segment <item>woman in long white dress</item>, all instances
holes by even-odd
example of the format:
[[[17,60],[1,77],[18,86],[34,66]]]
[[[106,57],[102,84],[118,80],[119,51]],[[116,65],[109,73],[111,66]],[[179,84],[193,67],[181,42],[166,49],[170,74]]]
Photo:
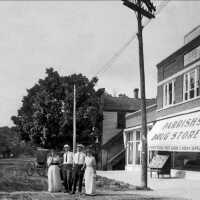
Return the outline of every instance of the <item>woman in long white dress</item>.
[[[96,189],[96,163],[95,159],[92,155],[92,151],[89,149],[87,151],[86,149],[85,165],[86,169],[85,170],[85,194],[88,195],[95,195]]]
[[[48,191],[51,192],[60,192],[62,188],[60,173],[60,170],[59,165],[60,159],[58,155],[56,155],[54,150],[52,150],[49,157],[47,159],[47,164],[49,168],[48,169]]]

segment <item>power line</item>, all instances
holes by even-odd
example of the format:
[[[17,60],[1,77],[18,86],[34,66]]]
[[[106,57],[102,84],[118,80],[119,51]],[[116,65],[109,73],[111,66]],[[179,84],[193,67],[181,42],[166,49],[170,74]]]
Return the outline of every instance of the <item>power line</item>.
[[[100,69],[95,75],[96,76],[101,73],[103,73],[109,69],[107,68],[110,68],[115,61],[121,54],[131,43],[136,37],[136,34],[134,34],[117,52],[111,57],[111,59],[106,62],[107,63],[103,65]]]
[[[114,54],[103,66],[99,69],[95,75],[96,76],[100,74],[102,74],[107,71],[110,67],[112,67],[113,64],[117,59],[123,52],[131,43],[137,36],[137,32],[135,33],[134,33],[128,41],[115,53]],[[155,11],[155,15],[157,15],[166,7],[170,0],[166,0],[162,2],[159,6],[156,12]],[[149,20],[145,20],[143,27],[145,27],[150,23],[151,19],[147,19]]]

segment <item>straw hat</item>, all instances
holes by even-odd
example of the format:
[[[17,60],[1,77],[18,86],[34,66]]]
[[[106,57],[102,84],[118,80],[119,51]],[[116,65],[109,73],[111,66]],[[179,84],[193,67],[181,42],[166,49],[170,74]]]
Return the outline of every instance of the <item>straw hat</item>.
[[[70,147],[67,143],[66,145],[65,143],[64,148],[69,148]]]
[[[84,145],[80,144],[77,144],[77,148],[78,147],[84,148]]]

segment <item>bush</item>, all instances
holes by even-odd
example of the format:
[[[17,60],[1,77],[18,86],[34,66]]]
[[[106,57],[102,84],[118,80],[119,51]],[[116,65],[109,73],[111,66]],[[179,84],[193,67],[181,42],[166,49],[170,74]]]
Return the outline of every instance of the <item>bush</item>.
[[[30,156],[31,157],[35,156],[36,148],[32,146],[30,145],[32,144],[26,143],[20,143],[22,144],[18,144],[14,146],[11,150],[11,151],[14,155],[14,157],[26,156]]]

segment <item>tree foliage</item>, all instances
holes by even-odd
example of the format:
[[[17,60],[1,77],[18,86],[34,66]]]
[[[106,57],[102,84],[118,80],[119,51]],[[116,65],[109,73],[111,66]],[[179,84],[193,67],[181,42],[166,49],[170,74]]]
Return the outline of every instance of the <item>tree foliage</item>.
[[[32,141],[33,143],[46,148],[61,148],[64,143],[68,143],[72,144],[73,124],[73,99],[74,95],[73,90],[74,85],[76,85],[76,105],[77,113],[76,111],[77,125],[77,141],[88,145],[92,140],[90,136],[94,126],[99,130],[101,125],[102,117],[100,109],[100,97],[104,91],[104,89],[95,90],[95,86],[98,80],[96,77],[90,80],[81,74],[74,74],[67,76],[60,76],[59,73],[52,68],[46,69],[46,76],[44,79],[40,79],[33,87],[27,90],[27,95],[23,97],[22,106],[18,111],[17,116],[13,116],[12,118],[17,130],[20,134],[22,139],[26,141]]]

